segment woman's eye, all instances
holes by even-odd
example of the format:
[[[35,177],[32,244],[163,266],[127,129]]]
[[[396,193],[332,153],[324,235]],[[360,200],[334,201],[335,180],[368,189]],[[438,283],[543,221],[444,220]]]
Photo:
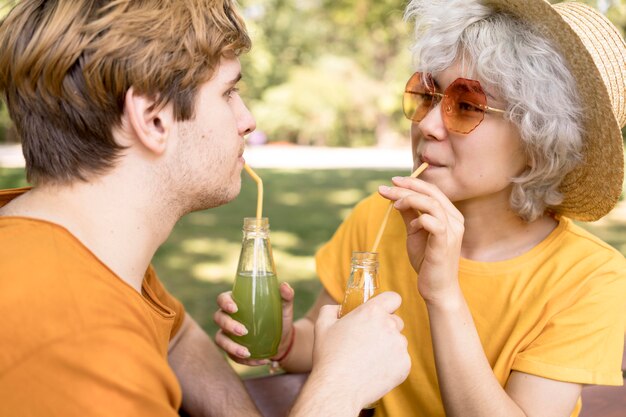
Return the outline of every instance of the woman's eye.
[[[484,110],[476,105],[469,102],[460,102],[459,101],[458,106],[461,111],[470,112],[483,112]]]
[[[434,94],[433,94],[430,92],[425,92],[421,93],[416,93],[417,98],[422,102],[426,102],[431,103],[434,98]]]

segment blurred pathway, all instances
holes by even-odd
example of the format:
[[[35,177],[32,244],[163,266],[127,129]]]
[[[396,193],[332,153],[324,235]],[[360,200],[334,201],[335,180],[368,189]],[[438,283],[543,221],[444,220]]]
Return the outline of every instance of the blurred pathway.
[[[24,167],[24,160],[22,154],[20,145],[8,145],[0,144],[0,167],[13,168]]]
[[[412,157],[408,146],[404,148],[333,148],[272,145],[268,146],[253,146],[247,147],[244,153],[244,157],[249,165],[254,168],[322,169],[345,168],[398,169],[410,170],[412,166]],[[24,167],[24,162],[19,145],[0,145],[0,167]]]
[[[377,169],[397,169],[410,171],[412,166],[412,157],[408,146],[404,148],[333,148],[280,145],[271,145],[267,146],[253,146],[247,147],[244,153],[244,157],[249,165],[254,168],[307,169],[362,168]],[[25,166],[20,145],[0,145],[0,167],[17,168]],[[615,221],[626,224],[626,201],[621,201],[610,214],[597,223],[601,224]]]

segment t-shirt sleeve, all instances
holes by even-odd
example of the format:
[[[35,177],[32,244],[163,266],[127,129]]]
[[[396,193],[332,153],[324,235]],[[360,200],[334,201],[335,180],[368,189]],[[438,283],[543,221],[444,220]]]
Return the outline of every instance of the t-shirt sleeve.
[[[176,335],[184,320],[185,312],[183,304],[171,294],[167,290],[162,283],[151,265],[148,270],[145,276],[145,282],[150,288],[154,295],[162,304],[175,312],[174,322],[170,336],[170,340]]]
[[[383,199],[378,196],[372,196],[359,203],[351,213],[336,231],[331,240],[321,247],[316,256],[316,267],[321,283],[334,300],[341,304],[344,296],[345,287],[350,274],[352,251],[369,251],[368,241],[370,233],[369,220],[372,216],[372,205],[376,203],[372,199]]]
[[[587,279],[585,284],[572,298],[568,305],[553,315],[537,338],[515,358],[512,369],[548,378],[583,384],[623,385],[621,366],[624,344],[624,329],[626,297],[626,271],[622,262],[616,263],[609,262],[602,270]]]
[[[133,330],[118,326],[108,326],[69,337],[41,348],[16,366],[20,368],[11,379],[11,384],[0,384],[2,399],[0,403],[0,416],[90,417],[131,416],[178,417],[177,408],[180,404],[180,389],[174,374],[150,342]]]

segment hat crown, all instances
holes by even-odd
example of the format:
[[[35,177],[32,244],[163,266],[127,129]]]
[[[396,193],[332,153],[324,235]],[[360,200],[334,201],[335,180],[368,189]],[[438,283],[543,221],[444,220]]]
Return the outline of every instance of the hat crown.
[[[553,5],[554,8],[577,35],[591,56],[601,76],[609,96],[615,117],[620,127],[624,127],[626,123],[626,43],[618,31],[606,17],[594,9],[584,4],[576,2],[567,2]]]

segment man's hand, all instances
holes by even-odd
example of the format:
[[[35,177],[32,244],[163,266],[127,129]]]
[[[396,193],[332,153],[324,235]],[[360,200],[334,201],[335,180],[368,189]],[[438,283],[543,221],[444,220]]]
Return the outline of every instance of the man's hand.
[[[337,316],[337,306],[322,306],[315,328],[315,338],[313,358],[313,369],[310,379],[312,383],[316,382],[330,389],[331,396],[324,401],[334,401],[352,404],[358,410],[380,399],[384,395],[405,380],[410,370],[410,358],[407,351],[407,339],[400,333],[404,325],[401,319],[393,314],[401,305],[401,298],[397,293],[385,292],[373,298],[338,321]]]

